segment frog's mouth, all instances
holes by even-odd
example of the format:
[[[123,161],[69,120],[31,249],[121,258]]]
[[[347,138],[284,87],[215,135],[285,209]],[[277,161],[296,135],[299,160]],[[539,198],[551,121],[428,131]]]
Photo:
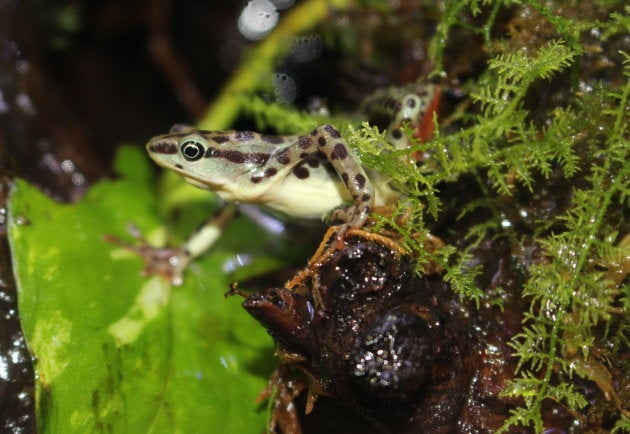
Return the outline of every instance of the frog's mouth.
[[[172,169],[181,176],[185,181],[194,186],[201,189],[217,191],[221,189],[222,185],[217,183],[212,183],[202,178],[192,176],[188,173],[182,173],[184,172],[175,168]]]

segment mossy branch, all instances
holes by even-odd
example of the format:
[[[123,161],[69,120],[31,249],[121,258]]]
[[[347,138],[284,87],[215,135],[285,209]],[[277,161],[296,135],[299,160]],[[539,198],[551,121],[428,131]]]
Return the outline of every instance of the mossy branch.
[[[526,103],[543,80],[555,78],[561,73],[575,72],[585,51],[580,38],[584,31],[596,27],[608,38],[625,31],[628,20],[623,14],[611,14],[607,23],[561,17],[539,1],[515,2],[495,2],[488,13],[486,23],[474,31],[489,42],[492,27],[502,5],[525,3],[546,18],[555,31],[555,38],[540,46],[507,53],[492,53],[487,68],[476,81],[468,83],[473,101],[479,110],[475,115],[463,111],[453,114],[453,120],[463,126],[459,131],[445,133],[437,128],[433,139],[422,147],[431,157],[420,166],[409,157],[415,149],[398,151],[387,144],[381,131],[367,124],[357,125],[341,118],[327,119],[302,114],[290,108],[248,96],[240,101],[261,128],[287,133],[305,132],[324,122],[334,122],[366,165],[386,175],[409,198],[388,218],[376,216],[380,223],[400,232],[406,248],[419,254],[419,263],[433,259],[445,267],[444,279],[459,293],[478,303],[484,295],[475,285],[475,271],[466,267],[468,253],[446,246],[437,253],[424,252],[423,247],[431,222],[440,220],[443,205],[438,194],[445,184],[456,182],[465,176],[476,180],[483,196],[465,203],[461,215],[483,208],[491,215],[485,222],[471,228],[467,234],[471,246],[489,236],[505,236],[517,242],[520,235],[502,223],[504,218],[496,204],[498,199],[510,196],[522,185],[532,192],[541,181],[558,172],[567,180],[578,178],[582,182],[569,192],[571,205],[560,215],[554,214],[533,224],[532,231],[536,242],[544,249],[545,259],[529,268],[522,294],[531,304],[525,313],[522,332],[514,338],[512,345],[519,360],[517,376],[504,391],[504,395],[523,399],[524,406],[514,409],[501,430],[506,433],[514,425],[533,426],[538,433],[543,430],[542,410],[545,400],[561,402],[577,414],[588,404],[579,391],[567,383],[551,381],[556,377],[589,376],[588,371],[575,369],[579,361],[588,361],[596,338],[595,329],[603,323],[608,323],[630,306],[630,291],[627,286],[610,281],[607,265],[630,254],[627,243],[619,242],[627,236],[614,224],[623,221],[622,210],[628,206],[630,170],[628,131],[630,57],[624,53],[626,83],[616,91],[605,90],[604,85],[596,85],[588,92],[570,92],[563,106],[553,106],[539,116],[545,119],[544,126],[536,125]],[[486,2],[460,0],[446,3],[444,15],[431,46],[436,75],[441,75],[447,38],[465,8],[479,16]],[[615,427],[618,432],[629,426],[628,419],[624,415]],[[400,225],[395,220],[403,214],[410,224]],[[605,133],[598,133],[601,124],[606,127]]]

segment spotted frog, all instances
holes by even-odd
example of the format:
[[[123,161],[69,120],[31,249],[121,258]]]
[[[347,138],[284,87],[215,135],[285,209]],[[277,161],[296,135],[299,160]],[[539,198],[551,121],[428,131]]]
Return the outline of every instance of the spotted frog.
[[[306,219],[319,219],[328,214],[331,221],[341,222],[340,234],[350,227],[362,227],[373,207],[396,203],[401,193],[390,186],[389,180],[377,172],[364,168],[337,128],[332,125],[323,125],[306,134],[280,136],[263,134],[247,131],[206,131],[183,125],[175,125],[168,134],[152,138],[146,146],[147,153],[158,165],[174,171],[194,186],[214,192],[228,203],[180,248],[153,252],[148,261],[168,263],[149,266],[153,270],[168,275],[174,285],[182,284],[182,272],[190,262],[210,247],[235,213],[235,203],[244,203],[261,205],[293,218]],[[386,139],[399,149],[408,146],[408,139],[402,130],[403,125],[420,131],[437,99],[437,87],[432,85],[415,85],[407,89],[396,88],[376,93],[366,100],[364,107],[368,112],[388,116],[392,119],[387,129]]]

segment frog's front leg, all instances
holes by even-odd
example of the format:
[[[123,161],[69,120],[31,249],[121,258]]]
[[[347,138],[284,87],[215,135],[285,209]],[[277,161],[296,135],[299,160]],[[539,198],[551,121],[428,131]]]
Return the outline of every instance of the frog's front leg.
[[[228,203],[223,206],[191,235],[183,245],[178,248],[157,248],[153,246],[145,239],[137,228],[131,226],[130,231],[136,240],[136,244],[130,244],[112,236],[106,236],[105,240],[137,253],[143,260],[145,264],[143,275],[159,275],[170,281],[173,286],[180,286],[183,282],[183,273],[191,262],[210,248],[216,241],[236,214],[236,204]]]
[[[331,125],[323,125],[313,130],[309,136],[302,138],[299,147],[303,150],[308,150],[318,153],[323,153],[326,159],[332,166],[348,190],[352,198],[353,204],[350,208],[339,207],[333,211],[331,218],[335,220],[340,220],[352,227],[362,227],[374,205],[375,197],[375,191],[360,162],[342,137],[340,132]]]
[[[226,203],[211,217],[196,230],[178,250],[178,259],[177,263],[173,265],[174,271],[171,281],[174,285],[181,285],[183,282],[183,272],[192,261],[210,249],[216,242],[228,225],[236,216],[237,206],[233,203]]]

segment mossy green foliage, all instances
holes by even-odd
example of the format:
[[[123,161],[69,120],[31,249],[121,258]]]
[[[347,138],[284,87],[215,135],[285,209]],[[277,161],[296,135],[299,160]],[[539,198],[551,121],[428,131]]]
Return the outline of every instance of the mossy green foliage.
[[[610,1],[597,7],[612,10],[604,19],[565,16],[553,10],[554,2],[447,1],[431,47],[436,77],[441,77],[450,34],[461,29],[480,36],[489,57],[486,68],[466,84],[470,104],[455,110],[448,123],[462,127],[441,132],[439,120],[433,140],[408,151],[392,150],[376,127],[344,119],[311,116],[255,96],[255,92],[270,84],[236,78],[204,122],[206,127],[227,128],[236,108],[256,120],[260,129],[299,134],[329,121],[337,125],[365,164],[388,175],[407,197],[393,217],[405,215],[408,225],[378,215],[379,225],[389,225],[401,233],[404,246],[418,255],[420,265],[430,259],[444,265],[444,277],[458,294],[477,303],[483,300],[500,304],[476,286],[475,271],[467,267],[470,252],[448,245],[433,254],[423,250],[425,237],[447,209],[439,192],[464,178],[476,180],[482,194],[457,211],[464,216],[483,210],[490,217],[467,231],[468,249],[487,237],[504,237],[518,245],[524,236],[508,223],[497,202],[520,191],[530,191],[557,172],[570,182],[576,180],[567,209],[536,221],[529,235],[545,250],[544,260],[528,268],[522,295],[530,304],[524,313],[523,330],[511,343],[520,363],[515,377],[503,394],[523,400],[503,427],[505,431],[518,424],[544,430],[541,410],[546,399],[561,402],[578,415],[588,410],[587,400],[569,381],[577,375],[596,382],[604,390],[611,383],[594,368],[593,349],[606,340],[608,351],[628,347],[627,331],[628,285],[609,280],[610,270],[630,254],[621,229],[627,222],[629,164],[628,119],[628,54],[618,55],[626,64],[625,81],[614,86],[590,80],[585,91],[579,88],[582,61],[588,49],[583,42],[583,33],[596,29],[602,42],[628,32],[630,10]],[[37,358],[40,424],[43,432],[95,432],[119,429],[136,432],[257,432],[264,424],[264,416],[253,402],[268,371],[257,368],[262,354],[270,354],[271,344],[264,331],[241,311],[237,300],[222,300],[228,281],[219,271],[223,261],[237,250],[226,243],[192,268],[184,288],[173,290],[139,278],[140,260],[102,243],[101,234],[110,233],[123,237],[122,226],[132,221],[147,233],[156,233],[165,209],[179,206],[183,196],[172,186],[151,192],[145,163],[132,154],[125,154],[122,181],[100,183],[78,206],[57,205],[19,181],[11,201],[11,239],[20,292],[20,308],[26,336]],[[520,48],[515,38],[495,39],[499,14],[515,8],[530,8],[553,31]],[[550,105],[535,121],[527,101],[532,93],[551,85],[564,87],[561,103]],[[420,149],[429,150],[425,162],[419,166],[409,158],[411,151]],[[180,236],[204,217],[187,213]],[[267,71],[273,71],[269,44],[260,44]],[[616,432],[630,427],[629,418],[618,413]],[[229,114],[218,118],[211,116],[222,111],[225,99],[229,99]],[[32,221],[30,226],[17,225],[21,215]],[[466,13],[478,17],[477,24],[461,17]],[[254,48],[248,56],[254,62],[258,52]],[[261,234],[246,238],[263,242]],[[256,69],[246,62],[247,75]],[[236,231],[252,230],[243,224]]]
[[[239,297],[223,298],[231,280],[222,271],[223,264],[243,248],[233,243],[235,233],[245,236],[256,251],[257,240],[263,243],[270,241],[250,224],[238,221],[218,247],[188,271],[185,285],[174,289],[160,277],[141,277],[142,262],[138,256],[103,240],[103,235],[108,233],[132,241],[125,232],[126,223],[133,222],[154,242],[164,242],[164,203],[174,207],[170,188],[157,188],[145,154],[138,148],[122,148],[118,157],[120,180],[99,182],[78,204],[66,205],[56,203],[23,181],[16,180],[10,200],[10,239],[19,293],[20,318],[29,347],[35,358],[38,427],[41,433],[137,433],[214,432],[231,433],[258,432],[267,419],[265,408],[255,402],[273,367],[271,338],[242,310]],[[195,198],[200,194],[192,189],[178,192],[184,197]],[[204,196],[203,214],[211,213],[209,196]],[[185,232],[202,220],[197,214],[198,221],[186,225]]]
[[[539,414],[543,400],[548,398],[564,402],[576,410],[586,406],[586,400],[568,384],[551,385],[550,380],[556,370],[569,375],[577,374],[595,381],[588,372],[578,370],[576,359],[588,360],[595,341],[595,327],[611,320],[613,316],[626,315],[629,294],[627,284],[618,285],[607,278],[606,270],[622,262],[630,254],[627,243],[621,243],[624,236],[611,221],[621,225],[628,205],[630,170],[627,112],[630,84],[627,80],[624,87],[615,91],[603,91],[601,121],[608,119],[611,128],[600,142],[595,142],[581,158],[588,164],[586,177],[588,187],[573,189],[572,208],[556,218],[564,225],[564,230],[539,239],[549,257],[546,262],[529,268],[530,278],[523,289],[523,295],[531,299],[531,308],[525,315],[525,329],[514,340],[513,346],[520,361],[521,378],[513,381],[504,394],[525,398],[526,406],[516,411],[508,423],[532,424],[538,432],[543,429]],[[557,146],[569,148],[571,136],[563,135],[549,141],[551,146],[558,142],[566,142]],[[589,113],[582,113],[577,116],[564,116],[574,121],[588,119]],[[630,58],[626,56],[626,78],[630,78]],[[613,340],[623,339],[624,326],[620,325],[619,337],[612,337]],[[580,127],[574,123],[565,126],[570,129]],[[565,164],[569,172],[573,171],[572,164]],[[555,158],[564,162],[559,151]],[[598,153],[603,153],[604,159],[597,158]]]
[[[448,1],[431,46],[436,78],[443,75],[444,56],[450,33],[459,28],[480,36],[489,55],[486,69],[466,85],[472,104],[454,113],[449,121],[463,126],[457,131],[441,132],[437,121],[435,139],[408,151],[391,150],[376,127],[335,120],[364,163],[385,173],[408,196],[394,217],[405,214],[410,224],[398,225],[395,218],[375,217],[383,224],[399,230],[405,245],[419,256],[419,264],[430,258],[445,266],[445,278],[459,294],[478,302],[486,296],[475,284],[475,270],[465,268],[469,253],[447,246],[433,255],[422,250],[426,229],[441,218],[444,205],[438,196],[442,186],[466,177],[476,179],[484,197],[472,200],[459,211],[462,216],[483,208],[491,217],[468,230],[469,248],[487,237],[506,237],[516,245],[526,236],[512,227],[496,204],[499,198],[511,198],[517,190],[530,192],[555,173],[576,184],[566,195],[571,198],[567,209],[539,220],[530,229],[536,242],[543,247],[545,258],[525,271],[528,277],[521,294],[530,304],[524,313],[523,330],[511,343],[519,360],[516,376],[502,394],[522,399],[523,405],[514,411],[502,430],[518,425],[533,427],[537,433],[543,431],[542,407],[545,400],[559,401],[577,415],[586,410],[587,400],[570,382],[575,375],[596,382],[605,394],[613,393],[610,378],[604,380],[605,363],[592,353],[604,340],[616,349],[627,348],[627,311],[630,293],[626,283],[610,281],[610,272],[630,255],[626,232],[630,173],[628,111],[630,64],[628,53],[613,53],[625,69],[621,85],[599,82],[582,69],[588,48],[584,41],[585,32],[595,32],[603,43],[630,30],[629,8],[621,3],[589,4],[604,20],[582,15],[567,16],[554,9],[555,3],[458,1]],[[244,99],[244,110],[257,120],[260,126],[286,132],[301,132],[330,120],[306,116],[281,105],[265,104],[255,97]],[[492,38],[497,17],[509,9],[526,8],[537,15],[550,36],[533,38],[530,46],[519,46],[517,38],[498,40]],[[536,122],[526,101],[536,91],[550,92],[559,90],[564,95],[561,102],[535,114],[545,122]],[[429,159],[419,166],[409,159],[411,151],[421,148],[429,150]],[[628,417],[611,403],[609,411],[617,414],[616,431],[628,428]],[[460,17],[466,12],[478,17],[481,24],[476,27]],[[579,90],[579,81],[588,82],[587,90]],[[587,365],[597,365],[598,369],[585,369]]]

